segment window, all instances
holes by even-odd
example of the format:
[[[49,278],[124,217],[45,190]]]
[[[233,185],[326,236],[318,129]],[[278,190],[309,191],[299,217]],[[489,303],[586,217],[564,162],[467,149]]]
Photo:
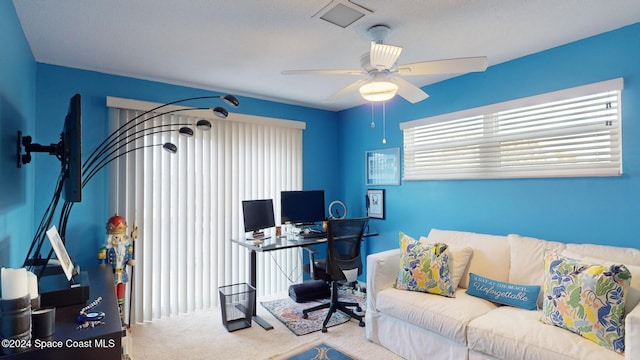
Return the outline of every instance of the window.
[[[601,176],[617,176],[622,174],[621,137],[621,91],[623,87],[623,78],[616,79],[443,115],[401,123],[400,127],[404,134],[404,180],[515,178]]]

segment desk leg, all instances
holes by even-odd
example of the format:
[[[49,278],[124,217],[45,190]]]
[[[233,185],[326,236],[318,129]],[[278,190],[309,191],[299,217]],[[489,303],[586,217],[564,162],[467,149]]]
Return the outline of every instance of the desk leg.
[[[253,310],[253,315],[252,319],[258,324],[266,330],[269,330],[273,329],[273,326],[263,319],[257,315],[257,291],[256,287],[257,279],[257,256],[256,251],[252,250],[250,252],[250,269],[249,282],[252,287],[256,290],[256,299],[254,302],[252,312]]]

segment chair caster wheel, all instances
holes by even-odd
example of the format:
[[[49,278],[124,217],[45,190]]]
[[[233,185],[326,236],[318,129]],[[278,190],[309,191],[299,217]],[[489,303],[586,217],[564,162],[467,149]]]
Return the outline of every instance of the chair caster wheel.
[[[308,318],[308,314],[307,313],[303,313],[303,317],[302,315],[303,319],[307,319]]]
[[[325,327],[324,326],[321,330],[322,333],[327,333],[327,328]]]
[[[364,321],[360,321],[359,324],[360,327],[365,327],[365,322]]]

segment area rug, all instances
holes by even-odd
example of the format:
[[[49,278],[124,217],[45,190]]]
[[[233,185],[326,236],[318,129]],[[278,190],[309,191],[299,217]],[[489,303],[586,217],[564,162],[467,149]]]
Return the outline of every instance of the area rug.
[[[321,330],[323,322],[329,309],[323,309],[309,313],[307,319],[303,319],[303,310],[330,300],[328,299],[320,302],[314,301],[302,303],[297,303],[288,297],[283,299],[261,302],[262,306],[281,322],[291,331],[298,336],[307,334]],[[352,294],[350,290],[344,291],[340,290],[340,300],[345,301],[354,301],[359,303],[364,312],[366,305],[366,298],[356,293]],[[330,327],[345,323],[351,318],[340,311],[336,311],[331,318],[326,327]]]
[[[349,355],[344,351],[326,343],[320,340],[307,344],[305,344],[283,354],[272,357],[268,360],[357,360],[356,358]]]

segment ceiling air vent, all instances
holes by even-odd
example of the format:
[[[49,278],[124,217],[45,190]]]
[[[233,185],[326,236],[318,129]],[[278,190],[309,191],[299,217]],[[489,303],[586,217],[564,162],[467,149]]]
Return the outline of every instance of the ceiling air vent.
[[[350,1],[338,0],[332,2],[323,8],[313,16],[321,19],[338,26],[345,28],[349,26],[368,14],[374,13],[372,11]]]

